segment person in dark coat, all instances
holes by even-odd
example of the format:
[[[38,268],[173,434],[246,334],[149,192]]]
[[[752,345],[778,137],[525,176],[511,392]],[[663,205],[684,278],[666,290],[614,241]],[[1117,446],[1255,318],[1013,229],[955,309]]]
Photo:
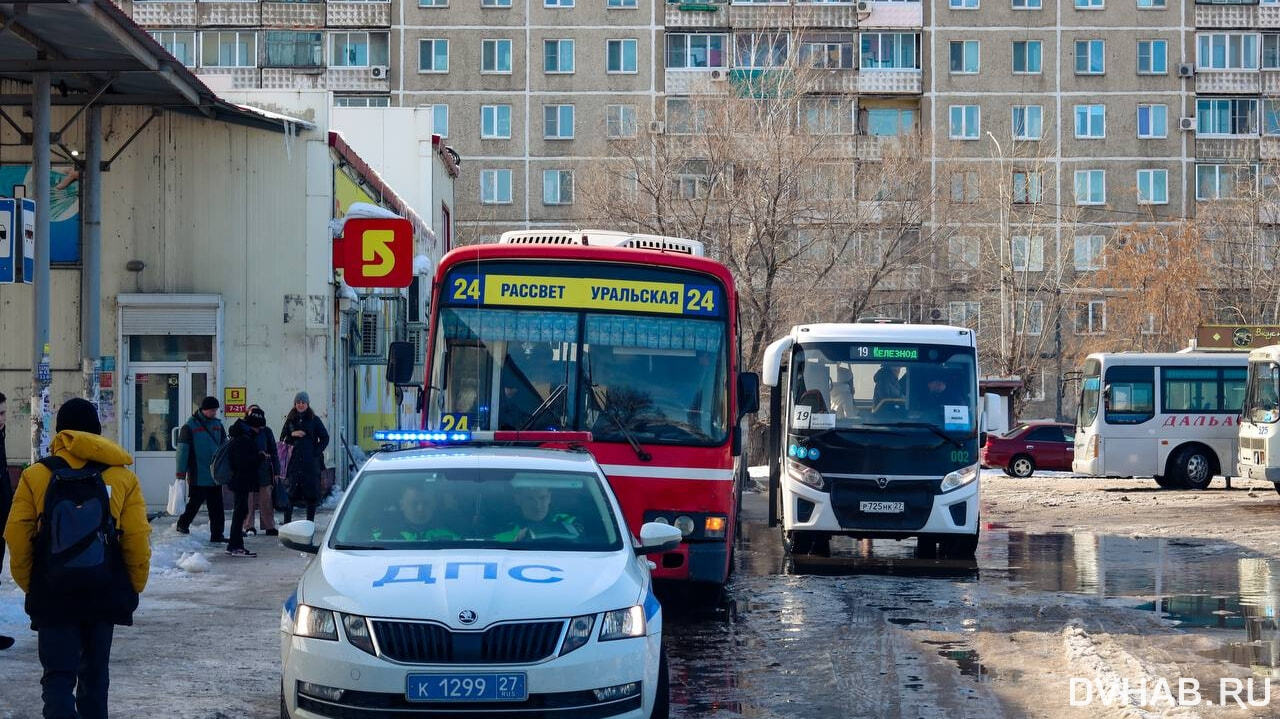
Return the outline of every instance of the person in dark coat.
[[[7,410],[7,397],[0,391],[0,566],[2,566],[5,553],[5,545],[2,534],[7,520],[12,502],[13,489],[9,477],[5,445],[6,437],[5,433]],[[0,651],[12,646],[15,641],[13,637],[0,635]]]
[[[228,486],[234,497],[230,536],[226,553],[234,557],[257,557],[256,553],[246,549],[244,545],[243,523],[248,513],[248,498],[251,493],[257,493],[259,469],[267,457],[259,447],[256,436],[265,426],[265,419],[261,416],[250,414],[243,419],[235,421],[228,433],[231,442],[228,459],[231,469],[231,476]]]
[[[273,494],[275,482],[283,480],[276,439],[270,428],[265,426],[265,413],[259,405],[253,404],[248,406],[248,415],[259,417],[264,425],[258,430],[255,436],[258,446],[266,454],[266,461],[259,467],[258,490],[249,494],[248,512],[245,518],[243,530],[245,534],[258,534],[254,527],[255,508],[260,516],[260,526],[266,535],[271,536],[279,535],[275,525]]]
[[[286,480],[292,505],[284,514],[284,523],[292,521],[293,506],[306,506],[306,518],[313,521],[320,496],[320,476],[323,469],[323,453],[330,439],[324,424],[311,408],[308,392],[302,391],[295,395],[293,408],[289,413],[280,432],[280,439],[292,447],[286,470]]]

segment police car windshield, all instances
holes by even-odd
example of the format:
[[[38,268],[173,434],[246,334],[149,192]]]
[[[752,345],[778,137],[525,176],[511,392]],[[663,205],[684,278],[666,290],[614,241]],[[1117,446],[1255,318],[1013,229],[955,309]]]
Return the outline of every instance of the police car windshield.
[[[360,476],[336,521],[329,545],[336,549],[443,549],[452,548],[574,551],[614,551],[622,548],[622,534],[598,477],[592,473],[552,471],[456,468],[442,469],[369,471]]]

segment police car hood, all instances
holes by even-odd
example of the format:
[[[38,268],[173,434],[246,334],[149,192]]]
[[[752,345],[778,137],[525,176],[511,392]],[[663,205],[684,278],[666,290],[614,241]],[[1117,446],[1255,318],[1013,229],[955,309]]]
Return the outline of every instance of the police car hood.
[[[305,573],[300,589],[300,601],[316,606],[372,617],[435,620],[460,629],[477,629],[497,621],[568,617],[623,608],[640,603],[647,580],[627,552],[542,552],[499,550],[459,550],[403,552],[370,550],[346,551],[326,548]],[[474,612],[476,620],[465,625],[458,617],[465,612]]]

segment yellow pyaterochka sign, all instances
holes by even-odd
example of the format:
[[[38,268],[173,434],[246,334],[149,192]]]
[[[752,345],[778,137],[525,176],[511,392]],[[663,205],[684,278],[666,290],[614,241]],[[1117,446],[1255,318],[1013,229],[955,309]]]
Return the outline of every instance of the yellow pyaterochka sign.
[[[247,388],[243,387],[224,387],[223,415],[227,418],[242,418],[246,416],[246,408]]]
[[[465,273],[451,273],[446,290],[447,303],[607,310],[712,316],[724,313],[719,288],[709,283],[704,285],[679,282],[665,282],[599,278],[560,277],[498,274],[471,274]]]

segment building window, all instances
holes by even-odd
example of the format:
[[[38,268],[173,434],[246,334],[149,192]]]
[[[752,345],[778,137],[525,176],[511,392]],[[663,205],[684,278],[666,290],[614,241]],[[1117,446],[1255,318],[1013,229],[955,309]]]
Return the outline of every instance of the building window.
[[[1039,204],[1042,199],[1043,181],[1041,171],[1013,171],[1013,203],[1018,204]]]
[[[1144,75],[1149,74],[1162,75],[1167,74],[1167,40],[1140,40],[1137,44],[1137,73]]]
[[[736,58],[736,66],[744,68],[762,68],[783,66],[787,63],[789,38],[786,33],[740,33],[735,36]]]
[[[334,107],[386,107],[390,106],[390,96],[334,96]]]
[[[1012,124],[1013,140],[1039,140],[1042,136],[1042,105],[1013,105],[1012,110]]]
[[[512,204],[512,171],[508,169],[489,169],[480,171],[481,191],[481,203],[486,204]]]
[[[950,56],[950,73],[955,74],[975,74],[979,72],[979,62],[980,50],[979,41],[975,40],[963,40],[949,42]]]
[[[1074,180],[1075,200],[1077,205],[1100,205],[1105,204],[1105,170],[1098,169],[1082,170],[1074,172]]]
[[[418,6],[422,8],[439,7],[443,8],[448,7],[448,0],[418,0]]]
[[[678,167],[670,181],[669,188],[670,197],[674,199],[695,200],[707,197],[711,191],[711,178],[705,161],[692,160],[684,163]]]
[[[385,66],[389,64],[388,34],[375,32],[332,32],[330,36],[330,66],[361,68],[373,66]]]
[[[1167,0],[1136,0],[1138,9],[1163,9],[1167,7]]]
[[[1014,41],[1012,45],[1012,52],[1013,74],[1040,74],[1042,70],[1042,41]]]
[[[206,31],[201,34],[201,65],[205,67],[257,67],[256,34],[252,32],[220,31]]]
[[[1163,104],[1138,104],[1137,109],[1137,136],[1141,139],[1167,138],[1167,106]]]
[[[915,110],[907,108],[868,108],[866,112],[867,134],[874,136],[898,136],[905,135],[913,131]]]
[[[920,69],[920,35],[915,33],[872,32],[860,34],[860,68],[864,70],[879,69]]]
[[[482,72],[509,74],[512,70],[512,41],[508,39],[483,39],[482,44]]]
[[[182,31],[152,31],[151,34],[162,47],[185,66],[193,68],[196,64],[196,36],[194,32]]]
[[[980,238],[975,236],[953,236],[948,239],[948,250],[949,270],[960,272],[971,272],[977,270],[980,262]]]
[[[1021,300],[1014,303],[1014,331],[1018,334],[1033,336],[1038,336],[1042,334],[1044,321],[1044,309],[1043,302],[1039,300]]]
[[[482,122],[481,139],[511,139],[511,104],[502,105],[484,105],[481,108]]]
[[[949,135],[951,139],[974,140],[978,139],[980,131],[980,108],[976,105],[952,105],[949,110],[950,118],[950,131]]]
[[[554,40],[544,40],[544,72],[549,74],[560,73],[574,73],[575,57],[574,39],[556,39]]]
[[[1105,42],[1101,39],[1075,41],[1075,74],[1080,75],[1100,75],[1105,73]]]
[[[1015,236],[1011,237],[1011,265],[1013,270],[1019,272],[1038,272],[1044,270],[1044,238],[1040,236]]]
[[[1105,138],[1105,105],[1099,104],[1092,104],[1088,105],[1075,105],[1075,138],[1080,139],[1100,139]]]
[[[1213,70],[1258,70],[1258,36],[1253,34],[1207,33],[1198,35],[1197,40],[1197,68]]]
[[[549,8],[572,8],[575,4],[575,0],[544,0],[544,7]]]
[[[1074,330],[1076,334],[1100,334],[1106,332],[1106,300],[1092,300],[1090,301],[1076,303],[1075,325]]]
[[[979,8],[979,0],[949,0],[949,6],[951,9],[964,10],[975,10]]]
[[[853,36],[849,34],[834,34],[829,36],[808,35],[800,45],[799,60],[802,66],[825,69],[854,69],[854,45]]]
[[[607,0],[606,5],[607,9],[637,9],[637,0]]]
[[[481,8],[511,8],[512,6],[511,0],[481,0]]]
[[[1101,269],[1103,265],[1103,258],[1104,236],[1100,235],[1088,235],[1074,237],[1074,266],[1077,271],[1089,271]]]
[[[666,133],[671,134],[699,134],[707,131],[708,115],[706,108],[702,106],[695,106],[689,97],[667,97],[666,102]]]
[[[324,67],[324,51],[323,32],[268,31],[265,35],[265,46],[264,67]]]
[[[1163,169],[1139,169],[1137,173],[1137,204],[1168,204],[1167,183],[1168,170]]]
[[[1251,165],[1207,164],[1197,164],[1196,169],[1196,200],[1201,201],[1235,199],[1247,196],[1256,191],[1256,168]]]
[[[544,105],[544,139],[561,140],[574,139],[574,105],[568,104],[560,105]]]
[[[977,172],[969,171],[951,173],[951,202],[958,204],[973,204],[978,201],[979,193],[979,178]]]
[[[1197,135],[1253,136],[1258,134],[1258,100],[1254,98],[1199,98],[1196,102]]]
[[[638,131],[636,106],[628,104],[607,105],[606,114],[607,137],[611,139],[633,138],[637,136]]]
[[[1104,0],[1074,0],[1074,6],[1076,9],[1087,10],[1102,10],[1105,6]]]
[[[638,41],[634,39],[610,39],[606,41],[607,61],[607,73],[637,74],[638,68]]]
[[[443,138],[448,137],[449,117],[449,107],[445,104],[436,104],[432,105],[428,105],[432,112],[433,134],[438,135]]]
[[[1042,0],[1012,0],[1012,9],[1017,10],[1037,10],[1042,9]]]
[[[949,323],[954,326],[968,327],[978,331],[980,324],[980,303],[969,301],[951,301],[949,305]]]
[[[1263,100],[1263,120],[1262,129],[1264,134],[1270,136],[1275,136],[1280,135],[1280,100],[1270,99]]]
[[[1270,33],[1262,35],[1262,69],[1280,69],[1280,34]]]
[[[420,39],[419,44],[419,71],[426,73],[447,73],[449,62],[449,41],[445,39]]]
[[[673,33],[666,36],[666,59],[667,69],[687,69],[724,68],[728,66],[728,57],[725,51],[728,41],[728,34],[695,34]]]
[[[574,183],[573,171],[569,170],[544,170],[543,175],[543,205],[568,205],[573,203]]]
[[[811,135],[844,134],[853,134],[853,106],[847,98],[835,97],[805,97],[800,99],[798,110],[800,131]]]

